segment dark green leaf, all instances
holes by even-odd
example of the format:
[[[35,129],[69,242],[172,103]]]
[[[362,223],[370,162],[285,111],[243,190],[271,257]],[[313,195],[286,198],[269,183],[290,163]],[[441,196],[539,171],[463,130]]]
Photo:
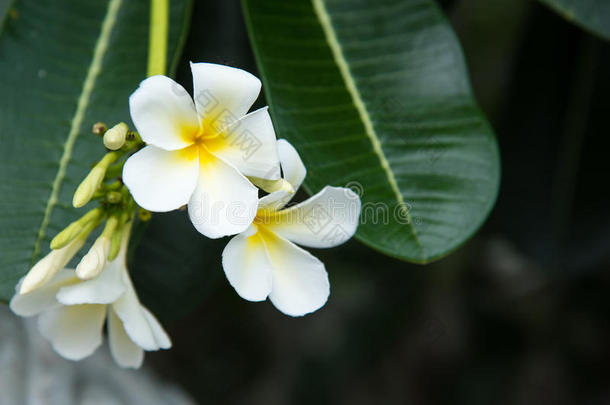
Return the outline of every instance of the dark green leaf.
[[[610,41],[610,2],[606,0],[539,0],[543,3],[547,5],[568,20],[582,27],[587,30]]]
[[[496,140],[487,122],[474,101],[459,43],[441,12],[432,0],[336,0],[304,2],[277,0],[243,0],[244,11],[278,136],[286,138],[297,147],[308,169],[305,187],[315,193],[325,185],[347,185],[361,192],[363,204],[362,219],[357,236],[367,244],[387,254],[414,262],[425,263],[445,255],[460,245],[478,229],[494,204],[499,183],[500,169]]]
[[[91,126],[96,120],[112,124],[122,120],[129,122],[128,97],[146,75],[149,10],[149,0],[19,0],[12,3],[0,28],[0,172],[0,299],[7,300],[13,293],[14,285],[40,255],[46,253],[50,239],[71,220],[85,211],[71,208],[72,193],[95,161],[105,152],[101,140],[91,134]],[[186,0],[171,1],[169,59],[174,65],[189,22],[190,2]]]

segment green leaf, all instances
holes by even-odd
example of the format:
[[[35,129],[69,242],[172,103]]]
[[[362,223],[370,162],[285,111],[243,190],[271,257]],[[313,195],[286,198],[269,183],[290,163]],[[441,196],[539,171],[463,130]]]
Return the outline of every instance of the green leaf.
[[[357,237],[367,244],[389,255],[424,264],[445,255],[460,245],[480,227],[494,203],[499,185],[500,167],[496,139],[473,97],[459,43],[438,7],[430,0],[336,0],[304,2],[277,0],[243,0],[244,12],[278,136],[286,138],[297,147],[308,169],[305,187],[311,194],[326,185],[347,185],[362,193],[363,211]]]
[[[568,20],[597,35],[610,41],[610,2],[607,0],[539,0],[543,3],[547,5]]]
[[[0,286],[0,299],[7,300],[12,296],[16,282],[41,255],[47,253],[50,239],[72,220],[88,209],[75,210],[71,206],[72,194],[91,166],[104,152],[102,140],[91,134],[91,125],[99,120],[110,124],[129,120],[128,97],[146,75],[149,0],[16,0],[10,7],[0,28],[0,155]],[[189,21],[190,0],[176,0],[171,4],[168,58],[175,66]]]

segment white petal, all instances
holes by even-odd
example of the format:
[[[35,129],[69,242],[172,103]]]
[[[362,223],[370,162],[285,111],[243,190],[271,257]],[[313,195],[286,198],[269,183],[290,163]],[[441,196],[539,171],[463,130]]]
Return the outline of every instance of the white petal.
[[[301,245],[318,248],[326,248],[336,246],[343,243],[353,236],[358,226],[361,204],[359,197],[351,189],[327,186],[317,194],[305,201],[292,207],[272,214],[266,221],[267,226],[279,235],[291,241]]]
[[[295,191],[298,190],[306,176],[306,168],[295,148],[290,143],[284,139],[279,139],[277,142],[277,147],[283,175],[283,178],[289,182],[293,187]]]
[[[109,344],[112,356],[116,363],[125,368],[132,368],[137,369],[142,365],[144,354],[143,350],[132,341],[124,330],[122,322],[118,317],[113,310],[108,310],[108,326]]]
[[[294,193],[295,192],[291,190],[281,189],[266,195],[259,199],[258,210],[266,210],[275,211],[280,209],[285,206],[288,201],[293,197]]]
[[[115,301],[125,292],[126,288],[122,278],[122,261],[118,258],[112,262],[101,272],[99,276],[93,279],[76,283],[69,286],[62,287],[57,294],[57,300],[64,305],[87,304],[109,304]]]
[[[199,121],[192,98],[182,86],[165,76],[153,76],[141,82],[139,88],[131,95],[129,100],[131,117],[141,137],[147,143],[168,150],[176,150],[191,145],[200,128]]]
[[[38,322],[39,329],[41,333],[52,345],[55,351],[65,358],[72,360],[80,360],[92,354],[102,342],[102,330],[106,313],[106,305],[93,304],[95,305],[84,304],[86,305],[63,306],[41,313]]]
[[[152,146],[148,146],[133,155],[126,161],[123,171],[123,180],[137,203],[147,210],[158,212],[167,212],[178,208],[188,203],[197,183],[199,162],[196,147],[192,147],[177,151],[166,151]]]
[[[60,288],[73,283],[77,283],[79,280],[75,275],[74,271],[64,269],[57,274],[47,283],[43,286],[28,293],[24,294],[15,294],[10,301],[10,308],[16,314],[22,316],[30,316],[35,315],[44,310],[50,309],[58,305],[56,295]],[[19,290],[19,284],[16,289]]]
[[[122,273],[123,281],[127,288],[123,295],[117,301],[112,304],[112,308],[123,323],[123,326],[127,334],[133,342],[143,349],[149,351],[158,350],[159,346],[149,324],[126,271]]]
[[[222,256],[222,263],[225,274],[229,282],[240,296],[245,299],[251,301],[264,301],[268,296],[271,291],[272,285],[272,266],[264,242],[261,237],[257,232],[255,227],[251,227],[245,232],[235,236],[229,242],[223,251]]]
[[[142,306],[141,308],[148,323],[150,327],[157,344],[161,349],[167,349],[171,348],[172,344],[170,339],[164,329],[156,318],[146,307]]]
[[[272,303],[282,312],[291,316],[301,316],[315,311],[324,305],[328,298],[330,291],[328,276],[323,263],[311,254],[290,242],[266,230],[265,241],[274,269],[273,270],[272,290],[269,296]]]
[[[193,78],[194,99],[198,114],[204,121],[208,121],[214,127],[218,129],[234,122],[245,114],[257,98],[261,88],[261,81],[251,74],[243,70],[222,65],[203,63],[191,63],[191,67]]]
[[[245,175],[274,180],[280,178],[280,168],[275,133],[267,107],[265,107],[248,114],[226,129],[215,138],[205,144],[210,152],[231,164]]]
[[[198,184],[188,205],[188,210],[192,223],[199,232],[210,238],[218,238],[243,232],[252,222],[255,216],[258,203],[258,189],[232,166],[220,159],[208,153],[204,157],[202,152],[200,159],[200,167]]]

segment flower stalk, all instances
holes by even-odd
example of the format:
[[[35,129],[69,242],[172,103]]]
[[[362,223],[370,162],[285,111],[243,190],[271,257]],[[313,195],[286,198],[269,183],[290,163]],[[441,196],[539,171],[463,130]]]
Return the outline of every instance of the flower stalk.
[[[151,9],[149,31],[148,76],[163,75],[166,73],[166,65],[169,17],[169,9],[168,0],[151,0]]]

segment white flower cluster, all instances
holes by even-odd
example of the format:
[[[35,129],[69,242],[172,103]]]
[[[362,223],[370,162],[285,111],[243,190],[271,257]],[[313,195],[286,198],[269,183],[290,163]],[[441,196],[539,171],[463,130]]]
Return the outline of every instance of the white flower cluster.
[[[359,219],[361,203],[358,195],[346,188],[328,186],[307,200],[292,206],[287,206],[305,178],[306,168],[294,147],[284,139],[277,140],[267,107],[247,113],[260,94],[261,81],[244,70],[214,64],[192,63],[194,98],[181,86],[166,76],[154,76],[144,80],[129,99],[131,117],[145,146],[128,158],[123,167],[122,179],[136,203],[144,209],[155,212],[171,211],[187,205],[189,218],[199,232],[211,239],[234,235],[223,251],[222,262],[227,279],[241,297],[251,301],[269,300],[282,312],[291,316],[301,316],[317,310],[325,304],[329,295],[329,280],[324,264],[299,246],[327,248],[343,243],[355,233]],[[102,327],[107,316],[111,351],[121,366],[138,367],[142,360],[142,351],[170,347],[169,339],[154,317],[138,302],[126,268],[124,248],[115,260],[107,262],[109,240],[99,238],[74,272],[62,269],[83,245],[88,233],[44,257],[22,281],[11,303],[12,311],[25,316],[39,314],[41,332],[61,355],[71,359],[80,359],[92,353],[101,341]],[[127,128],[116,126],[105,138],[106,146],[114,150],[121,148]],[[90,199],[93,192],[88,189],[83,204]],[[266,194],[259,198],[259,188]]]

